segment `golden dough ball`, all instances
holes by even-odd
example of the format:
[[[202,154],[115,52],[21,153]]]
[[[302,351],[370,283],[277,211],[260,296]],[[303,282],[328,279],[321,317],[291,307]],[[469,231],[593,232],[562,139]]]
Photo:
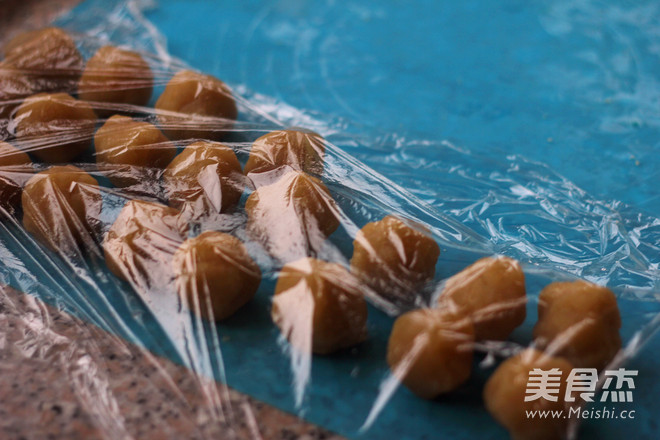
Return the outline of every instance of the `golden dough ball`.
[[[359,282],[341,265],[310,258],[304,258],[284,266],[279,275],[272,304],[271,315],[275,324],[294,347],[304,352],[311,352],[319,354],[328,354],[357,344],[367,339],[367,305],[360,290]]]
[[[486,408],[495,419],[508,430],[513,440],[558,440],[566,438],[567,419],[547,417],[527,417],[527,411],[569,411],[569,406],[565,403],[566,383],[567,379],[573,367],[566,359],[552,357],[534,349],[527,349],[503,361],[489,379],[484,388],[483,397]],[[525,402],[525,397],[533,398],[535,394],[527,392],[530,373],[537,368],[546,372],[556,369],[551,388],[554,392],[550,395],[558,400],[552,401],[542,397]]]
[[[95,244],[100,225],[100,216],[102,205],[102,197],[96,179],[81,169],[70,165],[66,166],[55,166],[36,174],[28,180],[22,193],[23,219],[23,227],[51,250],[68,253],[78,251],[78,244],[91,249]]]
[[[42,92],[55,91],[73,91],[82,71],[83,61],[82,57],[76,46],[75,42],[69,34],[60,28],[50,27],[44,29],[22,33],[11,40],[4,46],[5,62],[28,76],[36,91]]]
[[[471,374],[473,358],[474,329],[470,320],[443,310],[435,309],[418,309],[403,314],[395,322],[389,339],[387,351],[387,362],[394,375],[415,394],[426,399],[432,399],[444,393],[454,390],[467,381]]]
[[[0,62],[0,121],[8,119],[13,111],[22,101],[26,97],[33,94],[33,88],[27,77],[15,69],[3,62]]]
[[[615,295],[609,289],[581,280],[573,282],[555,282],[545,287],[539,296],[538,321],[534,329],[534,337],[538,346],[553,355],[564,357],[578,368],[605,368],[621,348],[621,339],[619,333],[621,319]]]
[[[261,271],[249,254],[244,244],[238,239],[228,234],[214,231],[207,231],[196,237],[186,240],[176,252],[173,259],[173,266],[178,294],[182,301],[188,308],[206,319],[220,321],[230,317],[253,298],[261,281]]]
[[[516,327],[523,323],[526,317],[526,299],[525,280],[523,270],[518,262],[509,258],[500,256],[483,258],[473,264],[447,280],[439,300],[441,306],[447,306],[471,318],[474,324],[477,340],[505,340]]]
[[[28,179],[32,177],[33,173],[32,162],[28,155],[8,143],[0,141],[0,206],[12,213],[20,206],[22,189]]]
[[[354,249],[351,261],[351,270],[380,295],[387,300],[399,303],[410,303],[433,278],[435,273],[435,266],[440,253],[440,247],[429,234],[396,217],[389,215],[379,221],[368,223],[358,232],[353,243]]]
[[[188,224],[182,220],[178,210],[158,203],[136,200],[130,200],[124,206],[106,235],[103,244],[106,263],[111,272],[120,278],[129,281],[135,286],[148,290],[157,286],[162,287],[172,275],[171,267],[172,257],[186,237],[188,232]]]
[[[253,143],[245,169],[245,174],[267,172],[284,166],[288,166],[296,170],[321,175],[324,167],[323,160],[325,149],[323,137],[314,132],[300,129],[276,130],[260,137]]]
[[[260,187],[248,197],[245,208],[248,216],[248,229],[257,241],[261,242],[274,257],[282,261],[291,261],[317,253],[329,235],[337,229],[340,223],[337,207],[327,187],[318,179],[303,172],[290,171],[273,183]]]
[[[144,106],[148,104],[152,93],[154,79],[153,74],[148,64],[139,53],[112,46],[103,46],[88,60],[78,84],[78,92],[79,98],[88,101]],[[113,110],[103,110],[105,114]]]
[[[233,150],[227,146],[219,143],[204,141],[199,141],[189,145],[178,155],[174,159],[165,170],[163,177],[165,189],[168,195],[170,205],[179,209],[186,203],[191,203],[201,211],[223,212],[238,205],[245,186],[245,182],[240,163]]]
[[[28,97],[18,108],[14,117],[15,133],[21,149],[31,154],[40,160],[49,163],[63,163],[70,162],[90,147],[96,121],[96,114],[88,103],[78,100],[64,93],[48,94],[43,93]]]
[[[170,115],[163,113],[157,115],[165,133],[172,139],[179,140],[193,138],[218,140],[226,130],[231,128],[238,114],[236,103],[230,89],[225,83],[214,77],[188,70],[184,70],[174,75],[157,101],[155,107],[159,111],[180,113],[184,115]]]
[[[176,154],[176,146],[155,126],[147,122],[137,121],[127,116],[115,115],[108,119],[104,125],[96,132],[94,139],[97,163],[101,169],[107,169],[110,181],[117,187],[127,187],[141,182],[145,179],[155,179],[158,175],[172,160]]]

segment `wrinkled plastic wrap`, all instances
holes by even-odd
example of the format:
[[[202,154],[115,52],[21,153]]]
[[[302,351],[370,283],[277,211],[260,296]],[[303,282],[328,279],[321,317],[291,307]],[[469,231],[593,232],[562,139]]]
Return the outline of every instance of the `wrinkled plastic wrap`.
[[[227,117],[192,117],[186,107],[159,104],[173,75],[191,68],[168,55],[162,38],[132,1],[105,8],[93,3],[61,19],[82,57],[59,50],[59,67],[43,70],[29,59],[19,66],[8,54],[0,74],[10,86],[2,101],[2,139],[31,156],[27,158],[3,146],[2,163],[3,218],[0,237],[1,281],[98,326],[128,342],[180,363],[194,372],[210,416],[231,425],[232,400],[210,385],[210,378],[348,436],[408,438],[435,432],[486,438],[507,436],[481,405],[481,388],[494,366],[532,343],[540,290],[550,282],[582,279],[608,287],[617,295],[623,346],[609,367],[625,365],[656,331],[660,321],[658,298],[660,224],[656,220],[594,200],[576,186],[543,165],[513,155],[496,162],[445,141],[431,142],[360,131],[360,126],[304,112],[235,84],[223,85],[211,101],[234,97],[213,110]],[[441,299],[450,278],[480,258],[503,254],[522,262],[528,301],[521,309],[525,321],[510,334],[467,344],[475,353],[471,379],[458,391],[439,401],[427,401],[399,389],[399,380],[386,364],[387,346],[394,319],[409,310],[444,307]],[[112,391],[104,387],[92,364],[78,367],[87,378],[74,384],[110,439],[132,435],[112,410]],[[108,84],[104,67],[83,71],[86,63],[101,47],[111,44],[139,53]],[[378,230],[371,241],[365,225],[391,218],[383,235],[393,248],[393,255],[378,253]],[[226,293],[221,301],[211,301],[214,287]],[[95,87],[85,95],[80,73]],[[25,98],[35,93],[69,93],[42,98]],[[298,131],[280,131],[268,141],[262,135],[296,126]],[[164,369],[159,380],[177,388]],[[178,433],[164,428],[163,436],[176,438]],[[66,118],[48,116],[48,111],[66,113]],[[572,422],[566,432],[574,436],[578,427]],[[45,98],[51,110],[39,110]],[[115,103],[102,102],[113,93]]]

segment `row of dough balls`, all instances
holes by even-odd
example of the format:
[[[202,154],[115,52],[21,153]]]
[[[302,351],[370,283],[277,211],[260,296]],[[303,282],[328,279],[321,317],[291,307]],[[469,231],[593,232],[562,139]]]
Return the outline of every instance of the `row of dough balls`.
[[[181,208],[185,202],[196,203],[201,210],[223,212],[236,207],[246,185],[244,175],[271,171],[283,166],[300,171],[311,169],[322,173],[324,148],[323,139],[317,134],[301,130],[280,130],[263,135],[253,143],[247,163],[243,170],[233,149],[228,146],[217,142],[199,141],[187,145],[181,153],[177,155],[175,146],[153,125],[123,116],[113,116],[95,134],[98,168],[117,187],[126,187],[148,179],[154,185],[159,185],[158,178],[162,174],[163,185],[171,206]],[[0,197],[5,208],[18,208],[23,184],[20,179],[30,175],[32,162],[26,153],[5,142],[0,142]],[[321,182],[310,176],[319,187],[326,188]]]
[[[397,279],[400,286],[408,279],[407,291],[416,291],[433,278],[433,269],[426,267],[421,274],[417,263],[395,255],[394,249],[403,246],[408,254],[416,253],[423,261],[425,249],[419,247],[420,241],[433,240],[402,220],[389,216],[382,220],[367,224],[358,234],[354,242],[354,251],[349,270],[340,264],[305,257],[286,264],[279,273],[272,304],[271,314],[274,322],[294,347],[305,352],[328,354],[364,341],[367,336],[367,307],[364,295],[365,285],[377,286],[381,295],[394,295],[398,290],[382,290],[387,283],[384,278]],[[249,256],[244,244],[233,236],[215,231],[204,232],[195,238],[187,239],[188,225],[182,221],[176,209],[155,203],[135,200],[127,203],[106,236],[103,245],[107,265],[113,273],[137,286],[148,285],[163,274],[163,267],[172,267],[179,296],[188,309],[208,319],[222,320],[231,316],[255,295],[261,278],[259,267]],[[367,264],[363,255],[366,243],[372,257]],[[139,255],[150,255],[151,262]],[[436,264],[431,257],[426,264]]]
[[[111,116],[117,109],[137,110],[129,106],[146,106],[150,100],[155,79],[149,65],[139,53],[112,46],[103,46],[85,63],[72,38],[64,30],[57,28],[48,28],[25,33],[11,40],[4,48],[5,58],[0,64],[0,118],[7,118],[22,99],[35,95],[30,100],[28,109],[35,109],[42,114],[33,121],[43,123],[60,115],[81,126],[72,128],[85,130],[97,116]],[[219,134],[219,130],[197,129],[195,124],[204,125],[203,117],[226,119],[228,128],[238,113],[236,103],[229,88],[217,78],[188,70],[173,75],[154,107],[160,111],[159,120],[163,125],[179,125],[167,131],[170,139],[203,138]],[[17,127],[17,137],[30,135],[26,127]],[[198,116],[196,122],[167,112]],[[77,151],[74,147],[67,157],[62,162],[72,159]],[[63,92],[71,93],[76,91],[81,102]],[[85,101],[95,102],[96,112]],[[50,92],[54,92],[56,102],[51,102]],[[24,109],[18,113],[24,114],[28,111]],[[45,161],[52,161],[46,156]]]
[[[151,96],[154,78],[148,65],[139,53],[110,46],[101,47],[84,65],[74,40],[64,31],[56,27],[19,35],[5,46],[5,58],[0,64],[0,119],[12,116],[9,126],[21,150],[12,149],[4,143],[0,152],[0,167],[27,167],[31,162],[28,153],[40,161],[51,163],[68,163],[88,149],[95,137],[97,162],[100,168],[106,169],[118,186],[129,185],[145,177],[139,168],[162,168],[170,162],[176,153],[176,147],[170,140],[200,137],[214,139],[221,135],[237,116],[236,103],[228,87],[221,81],[211,76],[185,70],[178,73],[171,78],[156,103],[159,123],[168,137],[154,125],[118,115],[109,118],[94,136],[98,115],[108,116],[125,110],[135,112],[135,108],[126,105],[146,106]],[[2,198],[4,207],[16,205],[19,182],[8,181],[0,190],[7,190],[7,197]],[[76,88],[80,101],[62,91]]]
[[[489,257],[480,260],[447,280],[436,307],[411,311],[399,317],[393,327],[388,346],[387,360],[394,374],[413,392],[423,398],[431,399],[456,389],[471,377],[474,343],[488,340],[505,340],[526,318],[526,296],[524,275],[521,267],[516,261],[506,257]],[[545,369],[560,368],[563,384],[573,367],[602,370],[610,363],[621,348],[620,328],[621,320],[615,295],[609,289],[584,281],[550,283],[539,295],[538,320],[533,331],[534,345],[503,362],[495,371],[485,386],[483,397],[487,410],[518,439],[562,439],[566,433],[566,419],[527,418],[525,410],[556,410],[567,409],[563,393],[557,402],[543,400],[524,402],[529,372],[536,368]]]

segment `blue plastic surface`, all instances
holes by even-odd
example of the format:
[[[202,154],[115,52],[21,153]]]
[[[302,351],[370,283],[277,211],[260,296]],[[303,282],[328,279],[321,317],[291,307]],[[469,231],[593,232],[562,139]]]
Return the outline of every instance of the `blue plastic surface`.
[[[658,313],[658,285],[660,193],[655,183],[660,163],[657,137],[660,60],[659,5],[652,2],[576,1],[539,2],[328,1],[320,2],[297,0],[228,2],[163,0],[145,15],[167,39],[170,54],[242,88],[256,101],[273,105],[272,111],[284,121],[317,128],[344,149],[448,215],[455,217],[491,242],[494,251],[506,253],[533,264],[547,262],[551,268],[577,274],[564,259],[589,261],[579,274],[620,288],[624,340]],[[479,391],[489,370],[482,370],[466,389],[438,401],[424,402],[401,388],[366,433],[357,432],[370,412],[388,370],[383,355],[392,319],[372,309],[370,342],[335,358],[313,358],[311,385],[303,403],[303,417],[349,437],[374,439],[471,438],[506,438],[506,434],[483,409]],[[277,345],[278,334],[267,315],[269,286],[265,285],[254,303],[219,328],[223,357],[228,385],[289,411],[297,412],[288,358]],[[589,421],[582,429],[583,438],[657,438],[659,343],[657,337],[627,367],[640,369],[635,397],[636,420]],[[137,326],[137,337],[145,346],[168,356],[175,353],[142,327]],[[571,208],[568,216],[537,215],[546,200]],[[607,227],[588,226],[610,219],[614,229],[610,240],[583,236],[582,231],[608,231]],[[524,344],[534,320],[530,318],[512,339]],[[537,292],[547,279],[544,274],[532,278],[527,290]],[[632,235],[621,229],[639,230],[640,244],[624,246]],[[517,186],[519,193],[507,203],[506,190]],[[53,280],[52,289],[57,291],[65,280]],[[87,6],[84,2],[72,14],[82,14]],[[574,244],[569,250],[557,237]],[[529,307],[531,318],[535,315],[533,301]]]
[[[146,15],[167,38],[170,52],[202,70],[212,72],[229,81],[283,101],[296,108],[312,110],[376,128],[380,132],[434,140],[444,139],[494,158],[516,153],[550,166],[600,200],[618,200],[660,216],[660,195],[657,189],[658,151],[660,51],[657,32],[660,10],[654,1],[528,1],[508,0],[503,2],[461,1],[308,1],[302,0],[229,2],[166,0]]]

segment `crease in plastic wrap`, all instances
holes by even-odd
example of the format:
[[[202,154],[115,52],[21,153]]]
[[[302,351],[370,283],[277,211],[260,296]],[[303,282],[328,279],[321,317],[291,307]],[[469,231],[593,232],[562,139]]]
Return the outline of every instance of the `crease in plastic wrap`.
[[[620,312],[622,347],[608,367],[623,366],[658,329],[660,221],[618,204],[600,202],[542,164],[515,155],[495,161],[448,142],[411,139],[297,109],[236,84],[219,85],[168,55],[162,35],[141,15],[144,4],[118,2],[107,8],[94,1],[58,21],[71,34],[81,57],[61,52],[60,68],[47,70],[7,53],[1,71],[16,93],[3,97],[3,167],[3,220],[1,226],[2,282],[114,334],[118,348],[129,342],[191,369],[210,418],[231,427],[234,412],[244,411],[212,379],[346,435],[379,438],[386,432],[401,438],[434,431],[442,423],[448,433],[506,436],[482,406],[480,386],[496,364],[532,344],[540,290],[551,282],[583,279],[614,291]],[[387,367],[388,341],[395,317],[420,308],[442,309],[444,291],[459,290],[464,279],[452,277],[481,258],[502,255],[521,261],[528,302],[514,305],[523,319],[502,337],[467,343],[476,360],[468,384],[453,394],[457,400],[426,401],[401,390],[397,370]],[[106,438],[134,437],[117,412],[112,391],[106,385],[93,349],[48,332],[48,317],[29,313],[24,322],[35,324],[19,348],[26,358],[44,358],[67,365],[72,386]],[[175,73],[181,84],[209,81],[213,96],[191,110],[185,107],[186,88],[167,90]],[[109,81],[101,61],[95,69],[88,60],[102,51],[124,61]],[[165,368],[157,368],[153,380],[172,388],[174,399],[185,399]],[[100,47],[111,45],[139,53],[135,56]],[[64,352],[55,356],[47,347],[62,343]],[[179,433],[164,428],[163,437],[176,438]],[[573,424],[563,428],[571,437],[579,427]],[[387,240],[389,255],[376,250]],[[403,270],[387,258],[407,262]],[[213,288],[226,292],[214,300]],[[189,116],[204,111],[218,116]]]

